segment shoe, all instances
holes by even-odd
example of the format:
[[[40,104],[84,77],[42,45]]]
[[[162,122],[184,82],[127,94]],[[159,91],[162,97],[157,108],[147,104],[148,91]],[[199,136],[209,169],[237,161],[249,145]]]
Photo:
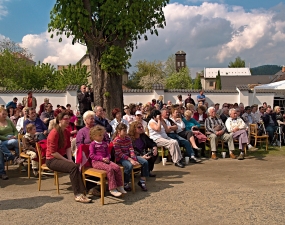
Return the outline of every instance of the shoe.
[[[216,160],[218,159],[218,156],[217,158],[216,153],[212,153],[211,158],[211,159]]]
[[[2,174],[1,176],[2,180],[8,180],[9,178],[6,174]]]
[[[16,156],[13,161],[14,165],[16,165],[20,164],[24,162],[24,159],[20,158],[21,157]]]
[[[175,166],[182,168],[186,167],[180,162],[178,162],[174,164],[176,165]]]
[[[127,191],[131,191],[132,190],[130,186],[128,185],[130,184],[125,184],[124,186],[124,190]]]
[[[149,177],[156,177],[156,174],[149,173]]]
[[[116,189],[112,190],[110,190],[110,194],[116,197],[119,197],[123,194],[120,192]]]
[[[193,150],[200,151],[203,149],[198,147],[197,148],[193,148]]]
[[[33,173],[35,177],[38,177],[39,175],[38,169],[33,169]]]
[[[101,197],[101,193],[95,188],[91,189],[90,189],[88,193],[90,195],[96,196],[97,197]]]
[[[232,153],[230,153],[230,158],[235,159],[236,159],[236,156]]]
[[[122,186],[118,187],[117,186],[117,190],[121,193],[124,194],[128,193],[124,190],[124,187]]]
[[[186,165],[184,158],[179,161],[182,165],[186,166],[184,165]]]
[[[237,159],[240,160],[244,160],[244,154],[240,154]]]
[[[91,199],[90,199],[83,194],[78,194],[80,195],[75,196],[75,201],[78,202],[85,203],[89,203],[93,200]]]
[[[27,171],[25,167],[23,166],[22,165],[21,172],[26,172]]]
[[[137,184],[141,187],[142,191],[147,191],[147,188],[145,182],[142,183],[140,180]]]
[[[259,149],[255,147],[253,147],[250,143],[248,146],[248,150],[251,151],[257,151]]]
[[[200,163],[202,161],[196,158],[190,158],[189,162],[190,160],[190,163]]]

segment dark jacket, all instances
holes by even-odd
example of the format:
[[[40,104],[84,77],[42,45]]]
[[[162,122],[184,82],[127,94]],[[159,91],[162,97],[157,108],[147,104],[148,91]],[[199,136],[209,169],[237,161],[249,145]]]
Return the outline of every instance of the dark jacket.
[[[265,127],[267,127],[269,124],[270,120],[270,116],[271,115],[273,121],[274,121],[274,125],[277,126],[278,126],[278,124],[276,118],[276,114],[274,113],[270,114],[269,116],[269,114],[264,114],[262,117]]]
[[[220,118],[223,122],[225,124],[226,121],[228,117],[224,114],[222,114],[221,113]]]
[[[84,93],[81,92],[77,94],[77,98],[79,103],[79,110],[81,115],[83,115],[86,111],[91,110],[92,110],[91,103],[91,97],[89,93],[88,92]]]
[[[184,104],[185,102],[185,108],[187,104],[188,103],[193,104],[195,107],[195,102],[192,98],[188,97],[187,99],[186,97]]]
[[[142,153],[136,146],[135,143],[134,139],[132,142],[134,150],[136,154],[137,155],[141,156],[147,153],[148,151],[148,149],[152,149],[152,148],[157,146],[157,144],[144,133],[143,133],[141,134],[140,135],[140,139],[144,142],[144,146],[145,148]]]
[[[95,125],[100,125],[104,127],[105,127],[107,132],[110,133],[112,132],[112,127],[108,122],[106,119],[100,119],[99,117],[95,116]]]

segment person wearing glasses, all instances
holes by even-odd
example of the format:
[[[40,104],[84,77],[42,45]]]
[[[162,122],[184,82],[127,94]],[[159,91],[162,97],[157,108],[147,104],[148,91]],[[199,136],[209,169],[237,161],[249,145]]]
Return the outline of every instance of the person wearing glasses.
[[[134,122],[130,124],[129,130],[128,134],[132,141],[133,147],[136,154],[136,155],[141,157],[147,160],[148,161],[149,177],[154,177],[157,175],[151,173],[152,170],[153,172],[154,164],[158,156],[157,147],[156,143],[145,134],[143,124],[139,121],[134,121]]]
[[[146,131],[147,126],[147,122],[143,120],[143,113],[140,111],[136,111],[135,116],[135,121],[139,121],[143,126],[143,130]]]

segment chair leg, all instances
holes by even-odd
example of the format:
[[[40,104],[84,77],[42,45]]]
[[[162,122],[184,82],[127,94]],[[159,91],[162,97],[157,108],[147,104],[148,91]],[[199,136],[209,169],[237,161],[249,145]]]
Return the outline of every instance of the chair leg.
[[[59,183],[58,178],[58,174],[55,170],[54,175],[55,179],[57,188],[57,194],[60,194],[59,189]]]
[[[266,151],[268,151],[268,136],[266,139]]]
[[[38,191],[40,191],[41,186],[41,182],[42,170],[43,169],[39,168],[39,176],[38,187]]]
[[[101,175],[100,180],[100,184],[101,188],[100,186],[101,190],[101,205],[104,205],[104,200],[105,186],[105,181],[106,183],[105,177]]]
[[[135,193],[135,186],[134,173],[133,169],[132,168],[131,176],[132,190],[133,193]]]
[[[28,177],[30,180],[30,174],[31,170],[30,172],[31,168],[31,160],[32,159],[28,158]]]
[[[125,168],[121,167],[122,178],[122,182],[124,185],[124,169]]]
[[[257,137],[255,137],[255,142],[254,147],[256,148],[257,141]]]
[[[162,160],[164,157],[164,149],[165,148],[161,147],[161,152]]]

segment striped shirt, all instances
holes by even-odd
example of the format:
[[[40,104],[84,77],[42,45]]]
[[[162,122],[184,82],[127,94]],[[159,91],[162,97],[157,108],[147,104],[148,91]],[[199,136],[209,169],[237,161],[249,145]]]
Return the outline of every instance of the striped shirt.
[[[113,144],[115,152],[116,160],[117,162],[121,160],[121,159],[128,160],[128,158],[132,158],[133,160],[137,161],[137,160],[133,147],[131,138],[127,136],[123,139],[121,137],[117,136],[113,141]]]
[[[214,117],[210,117],[206,118],[205,122],[205,126],[206,132],[215,133],[217,132],[214,129],[214,128],[216,125],[220,125],[222,128],[223,132],[226,132],[226,127],[222,121],[223,120],[219,119],[216,117],[212,118]]]

